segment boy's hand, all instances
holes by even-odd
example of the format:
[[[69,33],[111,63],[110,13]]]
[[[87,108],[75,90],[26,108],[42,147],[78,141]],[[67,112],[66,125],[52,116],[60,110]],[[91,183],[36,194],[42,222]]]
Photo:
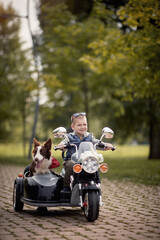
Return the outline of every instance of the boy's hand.
[[[113,146],[112,144],[108,143],[107,144],[104,148],[104,150],[112,150]]]
[[[61,145],[60,143],[58,146],[61,151],[66,151],[66,150],[63,146],[65,145],[63,144]],[[61,148],[61,146],[62,146],[62,147]]]

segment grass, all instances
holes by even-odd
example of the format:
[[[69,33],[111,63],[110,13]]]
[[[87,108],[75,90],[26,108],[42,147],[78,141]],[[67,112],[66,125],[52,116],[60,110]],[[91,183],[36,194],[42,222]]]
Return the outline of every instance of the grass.
[[[149,150],[149,146],[145,145],[138,145],[134,146],[130,145],[127,145],[123,146],[118,146],[117,150],[113,152],[109,151],[105,152],[104,155],[105,162],[108,164],[109,169],[107,173],[102,176],[112,180],[116,179],[120,181],[125,180],[130,181],[138,183],[142,183],[148,185],[160,185],[160,160],[149,160],[148,158]]]
[[[106,178],[110,180],[117,180],[119,181],[123,180],[130,181],[137,183],[142,183],[148,185],[160,185],[160,160],[148,160],[148,156],[149,148],[147,145],[138,145],[134,146],[130,145],[123,146],[118,146],[115,152],[110,151],[102,152],[104,156],[104,162],[108,164],[109,169],[106,174],[101,174],[101,177]],[[14,144],[7,144],[9,145],[0,144],[0,164],[9,164],[26,166],[32,161],[23,156],[22,146],[19,143],[18,145]],[[61,152],[52,150],[52,155],[60,162],[61,166],[54,171],[59,173],[62,167],[62,163]]]

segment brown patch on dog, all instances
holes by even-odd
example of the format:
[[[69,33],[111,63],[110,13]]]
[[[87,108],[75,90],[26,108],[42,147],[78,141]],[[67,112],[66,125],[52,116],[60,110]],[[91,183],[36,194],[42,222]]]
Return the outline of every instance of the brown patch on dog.
[[[51,150],[51,146],[52,142],[51,143],[51,138],[49,138],[44,144],[44,145],[47,149]]]
[[[43,145],[40,151],[40,153],[48,159],[49,159],[51,155],[51,150],[50,152],[51,148],[51,144],[52,144],[50,137],[44,144],[44,147]]]
[[[35,155],[37,151],[37,147],[42,145],[34,138],[33,141],[34,148],[32,152],[33,154],[34,155]]]
[[[36,162],[34,161],[33,160],[29,168],[29,173],[30,171],[29,175],[30,177],[33,176],[36,171],[35,170]]]

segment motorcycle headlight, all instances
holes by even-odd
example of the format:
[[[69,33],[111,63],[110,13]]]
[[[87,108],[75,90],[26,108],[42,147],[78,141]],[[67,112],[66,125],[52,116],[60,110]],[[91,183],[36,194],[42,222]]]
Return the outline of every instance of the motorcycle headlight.
[[[97,171],[99,167],[99,164],[96,158],[92,157],[87,157],[89,158],[84,159],[82,163],[82,168],[88,173],[93,173]]]

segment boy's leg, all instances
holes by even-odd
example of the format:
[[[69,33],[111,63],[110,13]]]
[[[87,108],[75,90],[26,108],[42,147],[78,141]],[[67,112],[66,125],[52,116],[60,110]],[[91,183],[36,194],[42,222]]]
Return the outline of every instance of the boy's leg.
[[[73,167],[75,163],[70,160],[66,161],[64,164],[65,170],[64,183],[64,187],[70,187],[70,176],[73,175]]]

